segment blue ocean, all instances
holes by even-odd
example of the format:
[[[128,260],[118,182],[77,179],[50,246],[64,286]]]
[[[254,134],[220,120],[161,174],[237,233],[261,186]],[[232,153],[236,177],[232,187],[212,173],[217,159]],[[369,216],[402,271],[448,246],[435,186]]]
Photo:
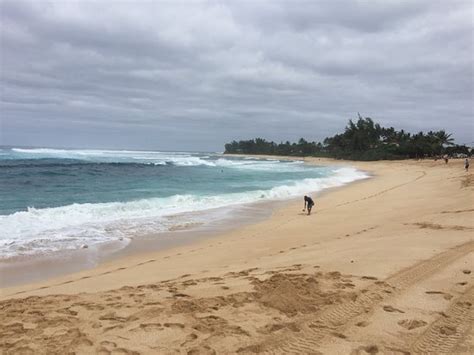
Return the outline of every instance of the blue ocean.
[[[2,148],[0,152],[0,254],[3,259],[77,249],[85,245],[92,246],[118,240],[125,246],[132,237],[154,234],[159,238],[159,233],[177,230],[176,226],[205,224],[218,215],[209,212],[218,210],[229,211],[240,206],[257,202],[289,199],[327,188],[337,186],[368,177],[365,173],[350,167],[311,166],[299,161],[289,161],[274,159],[259,159],[244,157],[231,157],[217,153],[94,150],[77,150],[34,148]]]

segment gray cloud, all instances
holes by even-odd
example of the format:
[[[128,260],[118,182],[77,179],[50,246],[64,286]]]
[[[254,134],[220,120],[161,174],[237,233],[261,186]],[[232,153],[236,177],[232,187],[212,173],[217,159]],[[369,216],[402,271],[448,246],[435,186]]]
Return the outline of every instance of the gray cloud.
[[[0,0],[1,62],[1,101],[0,144],[92,147],[200,150],[221,150],[226,140],[259,137],[276,140],[294,140],[302,137],[318,140],[342,130],[349,118],[354,118],[357,112],[373,117],[383,124],[414,131],[446,128],[460,143],[474,142],[473,112],[473,4],[469,1],[294,1],[228,2],[74,1],[51,2]]]

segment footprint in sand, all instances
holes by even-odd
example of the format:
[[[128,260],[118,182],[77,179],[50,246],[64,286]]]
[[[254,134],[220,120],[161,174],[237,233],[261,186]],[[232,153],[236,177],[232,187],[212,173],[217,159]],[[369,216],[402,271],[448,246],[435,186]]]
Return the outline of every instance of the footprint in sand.
[[[453,326],[441,326],[439,330],[441,334],[450,336],[456,334],[457,330],[457,328]]]
[[[392,307],[394,306],[387,305],[385,306],[383,306],[383,310],[387,312],[392,312],[405,313],[405,312],[399,309]]]
[[[180,346],[184,346],[184,345],[193,341],[197,339],[198,337],[199,336],[194,333],[190,333],[192,334],[187,335],[184,342],[180,344],[182,345]]]
[[[437,312],[439,315],[445,318],[451,318],[444,312]]]
[[[206,345],[202,346],[196,347],[190,349],[187,353],[187,355],[193,355],[210,354],[216,354],[215,350],[210,347]]]
[[[363,351],[363,353],[372,354],[377,354],[379,351],[378,347],[375,345],[370,345],[366,346],[361,346],[351,353],[354,354],[361,354]]]
[[[116,329],[123,329],[124,327],[124,325],[118,324],[120,325],[116,325],[104,328],[104,332],[110,331]]]
[[[293,332],[299,332],[302,330],[294,322],[288,323],[281,322],[279,323],[268,324],[258,329],[257,328],[257,332],[264,334],[269,334],[273,333],[282,329],[287,329]]]
[[[159,330],[163,330],[163,328],[161,324],[159,323],[142,323],[136,328],[132,329],[132,331],[137,331],[142,330],[146,332],[156,331]]]
[[[336,337],[342,339],[347,339],[347,336],[341,333],[336,332],[332,332],[331,334]]]
[[[425,291],[426,294],[436,294],[443,295],[443,298],[446,300],[450,300],[454,297],[451,294],[440,291]]]
[[[154,262],[156,260],[150,260],[143,262],[142,262],[135,265],[140,266],[145,265],[145,264]]]
[[[183,329],[185,328],[184,324],[180,323],[163,323],[164,327],[169,328],[179,329]]]
[[[427,291],[424,293],[429,294],[444,294],[444,292],[440,291]]]
[[[114,348],[118,345],[114,342],[108,341],[103,341],[99,344],[102,346],[108,348],[106,347],[110,348]]]
[[[140,353],[136,351],[131,350],[124,348],[116,348],[112,353],[113,355],[117,354],[118,355],[140,355]]]
[[[406,329],[410,330],[425,326],[428,323],[422,320],[412,319],[405,319],[397,322],[398,325]]]

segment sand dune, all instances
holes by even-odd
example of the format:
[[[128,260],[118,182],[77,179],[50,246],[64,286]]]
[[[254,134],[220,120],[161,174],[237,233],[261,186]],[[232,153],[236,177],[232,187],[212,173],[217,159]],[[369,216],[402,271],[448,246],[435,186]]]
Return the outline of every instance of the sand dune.
[[[108,354],[243,354],[266,353],[282,354],[469,353],[474,353],[474,242],[473,193],[472,176],[463,172],[461,162],[452,161],[448,165],[432,162],[402,162],[360,163],[356,165],[374,173],[374,178],[317,196],[314,215],[308,216],[301,213],[301,204],[291,204],[279,210],[267,221],[189,245],[154,253],[135,255],[104,264],[95,269],[32,285],[2,289],[0,305],[0,348],[4,354],[62,354],[70,352]]]

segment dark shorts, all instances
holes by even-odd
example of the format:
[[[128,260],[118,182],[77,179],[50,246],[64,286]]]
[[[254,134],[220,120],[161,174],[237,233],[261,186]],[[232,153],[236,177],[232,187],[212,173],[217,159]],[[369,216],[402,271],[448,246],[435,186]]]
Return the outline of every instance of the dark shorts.
[[[308,208],[311,209],[314,205],[314,203],[308,203]]]

